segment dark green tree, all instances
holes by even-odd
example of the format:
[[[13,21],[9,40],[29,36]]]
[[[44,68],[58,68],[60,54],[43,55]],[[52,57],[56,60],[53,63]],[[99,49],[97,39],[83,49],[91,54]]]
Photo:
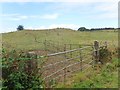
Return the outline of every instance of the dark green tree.
[[[81,27],[77,30],[80,31],[87,31],[89,30],[84,27]]]
[[[24,26],[23,25],[19,25],[17,28],[18,31],[24,30]]]

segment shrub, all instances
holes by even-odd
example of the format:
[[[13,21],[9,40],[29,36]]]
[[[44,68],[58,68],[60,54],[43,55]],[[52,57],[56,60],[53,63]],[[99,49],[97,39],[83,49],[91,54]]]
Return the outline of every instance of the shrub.
[[[26,64],[25,63],[26,59],[27,61],[26,56],[26,54],[22,52],[21,53],[17,53],[15,50],[9,51],[9,52],[3,49],[2,52],[2,77],[3,83],[2,88],[11,89],[11,88],[14,89],[21,88],[25,89],[38,88],[42,88],[43,84],[43,82],[39,75],[37,74],[33,76],[34,75],[28,75],[25,70],[25,68],[24,68]]]
[[[99,59],[101,63],[105,63],[111,61],[112,59],[112,55],[110,51],[105,47],[100,47],[99,54]]]

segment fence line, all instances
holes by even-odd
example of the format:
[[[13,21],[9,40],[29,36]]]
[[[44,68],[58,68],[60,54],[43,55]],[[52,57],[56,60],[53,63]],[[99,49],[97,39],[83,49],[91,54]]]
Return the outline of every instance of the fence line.
[[[68,59],[64,61],[57,62],[53,64],[48,64],[50,65],[43,66],[43,68],[48,67],[54,65],[65,62],[76,59],[80,57],[81,56],[76,56],[78,57]]]
[[[45,50],[51,51],[52,53],[59,52],[59,51],[67,51],[67,50],[72,50],[72,49],[75,49],[79,47],[80,48],[81,46],[93,46],[92,44],[71,44],[71,43],[69,44],[68,43],[64,43],[62,42],[62,44],[61,45],[59,41],[57,43],[55,41],[51,41],[51,40],[45,40],[44,45],[45,46]],[[79,46],[80,46],[80,47]]]
[[[63,54],[76,51],[78,50],[82,50],[87,48],[91,46],[87,46],[87,47],[75,49],[62,52],[50,54],[46,55],[49,57],[49,56],[53,56],[61,54]]]
[[[77,64],[81,62],[82,61],[75,63],[74,63],[64,67],[64,68],[61,69],[48,76],[43,79],[45,79],[55,74],[60,71],[65,69],[66,68],[70,67]],[[93,61],[91,61],[87,64],[89,64]],[[81,60],[84,61],[86,60]]]
[[[48,71],[50,68],[49,69],[50,65],[52,68],[54,66],[55,68],[55,65],[60,65],[62,62],[65,66],[63,68],[59,69],[58,68],[56,72],[55,70],[52,74],[50,74],[44,77],[44,79],[46,82],[47,83],[51,80],[55,79],[61,76],[64,76],[64,82],[65,84],[66,74],[67,76],[66,72],[67,74],[66,69],[74,67],[75,68],[77,64],[77,68],[79,64],[79,69],[75,69],[70,71],[71,73],[76,71],[81,70],[81,72],[84,67],[84,64],[83,65],[82,67],[82,63],[83,63],[85,62],[83,61],[91,60],[91,56],[90,58],[85,58],[84,60],[83,56],[88,55],[92,56],[90,55],[92,55],[92,51],[91,49],[89,53],[87,53],[81,52],[86,49],[86,50],[90,48],[92,49],[91,46],[86,46],[82,48],[80,48],[69,50],[62,52],[55,53],[51,54],[47,54],[46,57],[49,57],[47,58],[55,56],[54,57],[61,55],[65,55],[65,60],[54,62],[56,63],[45,65],[47,66],[43,66],[43,68],[49,68]],[[84,53],[82,54],[80,54],[74,57],[73,56],[74,52],[76,52],[77,50],[77,54],[79,50],[80,53]],[[74,62],[73,63],[66,66],[66,62],[69,62],[67,61],[72,61]],[[69,52],[70,54],[70,58],[68,59],[67,60],[66,56]],[[59,74],[61,71],[64,71],[64,73]],[[80,60],[74,61],[72,60],[75,60],[78,59]],[[55,76],[53,75],[56,75],[57,73],[59,75]],[[49,81],[47,78],[50,78],[50,79]],[[54,77],[52,78],[49,77]]]
[[[53,64],[49,64],[45,66],[41,67],[44,68],[49,67],[57,64],[65,62],[76,59],[82,57],[80,56],[76,56],[78,57],[68,59],[58,62],[57,62]],[[83,61],[83,62],[87,60],[86,59],[84,60]],[[90,59],[90,58],[89,57],[89,59]],[[39,67],[38,66],[38,68],[39,68]]]
[[[83,68],[88,67],[85,69],[84,70],[86,70],[90,67],[92,66],[86,67],[89,66],[88,65],[84,65],[83,67],[76,69],[72,71],[71,72],[71,73],[79,70],[82,68],[83,69]],[[56,79],[62,76],[66,75],[66,73],[64,73],[59,75],[56,77],[51,79]],[[45,79],[55,74],[55,73],[52,74],[47,77],[43,79]],[[90,61],[88,64],[92,63],[94,61]],[[61,69],[62,70],[66,69],[65,68],[65,67]],[[80,63],[79,61],[78,63],[74,63],[76,64]],[[51,80],[46,81],[49,82]],[[70,67],[70,66],[71,65],[67,66]],[[74,64],[73,63],[73,65],[74,65]]]
[[[65,46],[64,45],[64,50],[61,52],[54,53],[50,54],[48,54],[45,56],[39,56],[42,57],[46,57],[48,63],[47,65],[43,65],[42,70],[44,71],[43,73],[43,77],[46,83],[47,83],[52,80],[55,79],[56,79],[61,76],[65,76],[63,78],[65,84],[66,78],[66,76],[68,72],[67,72],[68,70],[66,69],[70,69],[69,73],[70,71],[70,73],[80,70],[81,72],[88,69],[89,68],[94,65],[94,61],[99,61],[99,52],[100,48],[106,47],[107,49],[107,44],[106,44],[103,46],[99,46],[99,42],[95,41],[93,46],[86,46],[81,48],[80,44],[79,47],[80,48],[72,49],[72,44],[69,46],[70,50],[66,50],[66,44],[64,44]],[[52,60],[53,64],[49,64],[49,62],[52,62],[49,60]],[[59,60],[60,57],[60,60],[60,61],[55,62],[57,61],[55,60]],[[62,62],[61,59],[62,59],[63,59]],[[48,67],[53,67],[51,68]],[[55,75],[58,74],[57,76]],[[39,67],[38,68],[39,70]],[[45,69],[47,70],[44,70]],[[64,72],[61,72],[62,71]],[[48,79],[49,78],[51,79]],[[48,86],[49,88],[49,85]]]

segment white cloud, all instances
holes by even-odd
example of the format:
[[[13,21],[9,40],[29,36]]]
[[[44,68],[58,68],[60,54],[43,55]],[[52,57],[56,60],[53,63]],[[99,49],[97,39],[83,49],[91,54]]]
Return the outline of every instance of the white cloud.
[[[95,7],[97,11],[98,10],[99,11],[111,12],[115,13],[113,12],[117,13],[118,11],[118,3],[116,2],[111,3],[113,2],[111,2],[107,2],[109,3],[103,3]]]
[[[106,19],[118,19],[118,17],[116,13],[106,13],[96,16],[96,18],[108,20]]]
[[[59,15],[58,13],[52,13],[54,14],[50,14],[38,15],[30,15],[27,17],[32,18],[45,19],[56,19],[60,16]]]
[[[0,16],[4,17],[2,19],[16,21],[29,19],[36,19],[34,18],[41,19],[57,19],[59,15],[60,14],[54,13],[52,14],[38,15],[28,15],[14,14],[1,14]]]
[[[0,16],[5,17],[12,17],[20,15],[18,13],[10,14],[2,14],[1,12]]]
[[[120,0],[34,0],[34,2],[118,2]],[[33,0],[1,0],[0,2],[33,2]]]
[[[16,28],[6,27],[3,28],[1,25],[0,29],[0,33],[3,33],[16,31]]]
[[[1,14],[0,16],[2,17],[3,21],[4,19],[7,20],[17,21],[27,19],[29,17],[25,15],[15,14],[17,13],[13,14]]]
[[[57,19],[59,15],[60,14],[54,13],[56,14],[47,14],[40,17],[43,19]]]
[[[18,15],[20,16],[13,17],[9,17],[8,20],[17,21],[28,19],[30,17],[23,15]]]
[[[18,18],[8,18],[7,20],[14,21],[18,21],[22,19]]]
[[[47,29],[60,28],[71,28],[69,29],[77,30],[80,26],[81,25],[69,24],[50,24],[52,25],[44,26],[46,25],[35,27],[36,26],[31,27],[33,26],[27,27],[24,28],[28,29],[38,30],[41,29]]]
[[[25,29],[31,29],[35,30],[42,29],[49,29],[47,27],[43,26],[36,27],[28,26],[30,27],[25,27]]]
[[[80,27],[79,25],[71,24],[52,24],[48,26],[44,26],[34,27],[26,27],[26,29],[47,29],[60,28],[68,28],[76,30]]]
[[[28,16],[22,15],[24,16],[19,16],[20,19],[26,19],[30,17]]]
[[[110,3],[104,3],[100,5],[95,7],[97,12],[97,10],[100,12],[104,12],[95,17],[97,18],[98,16],[98,18],[109,19],[117,19],[118,17],[118,3],[114,2],[115,3],[108,2]]]
[[[56,27],[61,28],[66,28],[77,29],[81,26],[73,24],[72,24],[53,24],[48,27],[49,28],[58,28]]]
[[[49,29],[44,26],[40,26],[39,29]]]
[[[64,2],[57,4],[53,6],[52,5],[52,9],[57,10],[63,13],[64,14],[71,13],[74,9],[78,14],[83,15],[85,14],[85,17],[96,18],[97,20],[97,17],[101,19],[117,19],[118,17],[118,0],[106,0],[102,1],[104,0],[99,0],[99,3],[98,0],[94,1],[96,0],[89,0],[90,2],[87,1],[86,3],[86,0],[84,0],[83,3],[74,2],[70,3],[69,2],[65,3]],[[75,0],[71,0],[73,1]]]

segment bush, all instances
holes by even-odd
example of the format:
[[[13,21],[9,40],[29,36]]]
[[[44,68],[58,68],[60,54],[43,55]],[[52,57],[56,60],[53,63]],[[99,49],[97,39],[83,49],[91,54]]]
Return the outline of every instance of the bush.
[[[99,59],[102,64],[103,62],[103,64],[108,62],[112,60],[112,55],[110,51],[105,47],[100,47],[99,54]]]
[[[2,52],[2,73],[3,87],[1,88],[11,89],[11,88],[13,89],[22,88],[26,90],[26,89],[37,88],[42,88],[43,84],[43,80],[39,77],[41,76],[37,74],[33,76],[34,75],[28,75],[25,70],[25,68],[24,68],[26,64],[25,65],[25,60],[27,60],[26,58],[26,54],[22,52],[20,53],[18,53],[14,50],[13,50],[9,52],[7,52],[7,51],[3,49]]]
[[[6,81],[4,81],[3,86],[5,86],[7,88],[14,88],[12,89],[21,88],[27,89],[34,88],[41,88],[42,86],[42,80],[39,79],[41,78],[34,76],[30,76],[24,73],[25,72],[21,72],[17,71],[19,72],[14,72],[9,75]]]

